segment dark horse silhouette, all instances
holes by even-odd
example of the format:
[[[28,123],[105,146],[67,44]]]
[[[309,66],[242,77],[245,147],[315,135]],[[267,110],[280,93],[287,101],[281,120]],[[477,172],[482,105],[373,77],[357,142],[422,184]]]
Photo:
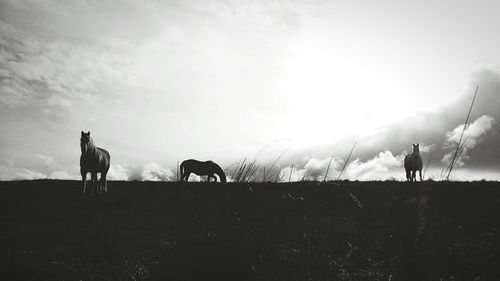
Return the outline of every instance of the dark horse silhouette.
[[[86,191],[86,179],[87,173],[91,172],[91,191],[93,196],[95,190],[99,192],[107,192],[107,187],[106,176],[109,170],[110,166],[110,156],[109,152],[101,148],[95,146],[89,132],[85,133],[82,130],[81,135],[80,144],[82,153],[80,159],[81,174],[83,183],[83,193],[87,192]],[[97,180],[97,173],[101,173],[100,183]]]
[[[404,161],[404,167],[406,171],[406,176],[407,180],[413,182],[413,181],[417,181],[416,177],[416,173],[418,170],[420,177],[420,181],[422,181],[422,170],[423,164],[422,159],[419,152],[419,144],[414,142],[413,147],[413,153],[405,156]]]
[[[197,175],[202,176],[207,175],[207,181],[210,182],[210,178],[214,178],[216,182],[218,180],[215,176],[217,174],[221,182],[226,183],[226,176],[224,172],[221,167],[212,161],[201,161],[190,159],[182,162],[180,166],[181,177],[181,181],[188,181],[190,174],[193,173]]]

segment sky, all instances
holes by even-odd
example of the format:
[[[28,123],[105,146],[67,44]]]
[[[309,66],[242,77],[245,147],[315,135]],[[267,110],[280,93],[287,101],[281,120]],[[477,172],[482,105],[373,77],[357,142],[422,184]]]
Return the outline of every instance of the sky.
[[[465,136],[467,142],[451,178],[457,180],[500,180],[500,151],[497,147],[500,112],[500,41],[500,5],[498,1],[282,1],[140,1],[122,0],[110,1],[0,0],[0,180],[51,178],[79,179],[80,131],[90,131],[95,144],[110,151],[112,164],[108,178],[115,180],[173,180],[177,162],[190,158],[215,161],[225,168],[244,159],[253,159],[283,179],[322,178],[331,159],[328,178],[336,179],[352,146],[357,145],[341,178],[356,180],[404,179],[403,159],[415,142],[420,143],[423,160],[430,163],[426,178],[439,179],[456,147],[475,88],[480,87]],[[275,166],[271,164],[285,151]]]

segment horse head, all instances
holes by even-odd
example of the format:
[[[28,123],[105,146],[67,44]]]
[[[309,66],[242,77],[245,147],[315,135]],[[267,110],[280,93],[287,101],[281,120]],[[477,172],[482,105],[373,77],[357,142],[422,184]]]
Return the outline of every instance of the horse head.
[[[220,166],[215,163],[211,161],[208,161],[214,166],[215,172],[215,174],[217,174],[220,180],[220,182],[225,183],[227,182],[226,175]]]
[[[419,152],[419,143],[414,143],[413,146],[413,152],[418,154]]]
[[[220,180],[222,183],[226,183],[227,181],[225,173],[222,171],[218,174]]]
[[[82,131],[81,134],[80,144],[82,153],[88,152],[89,148],[93,147],[93,142],[91,137],[90,136],[90,132],[88,132],[86,133]]]

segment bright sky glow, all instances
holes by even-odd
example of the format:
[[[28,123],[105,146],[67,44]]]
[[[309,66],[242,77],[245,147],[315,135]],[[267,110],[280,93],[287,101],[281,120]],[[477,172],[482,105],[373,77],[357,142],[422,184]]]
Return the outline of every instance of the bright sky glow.
[[[78,174],[79,134],[81,130],[91,131],[96,144],[110,149],[115,166],[132,170],[155,166],[173,169],[176,162],[186,158],[214,159],[227,165],[245,157],[252,157],[265,145],[278,141],[286,143],[274,150],[279,151],[286,147],[303,150],[323,145],[332,145],[347,138],[368,139],[420,114],[437,113],[468,95],[476,72],[486,69],[500,72],[500,37],[498,33],[500,6],[497,1],[170,1],[112,1],[105,3],[78,1],[0,1],[0,124],[2,128],[0,178],[9,179],[31,172],[46,175],[63,172],[73,177]],[[452,123],[441,132],[442,137],[460,124]],[[36,155],[48,156],[52,161],[38,161]],[[391,143],[379,149],[392,149]],[[372,151],[364,157],[376,157]]]

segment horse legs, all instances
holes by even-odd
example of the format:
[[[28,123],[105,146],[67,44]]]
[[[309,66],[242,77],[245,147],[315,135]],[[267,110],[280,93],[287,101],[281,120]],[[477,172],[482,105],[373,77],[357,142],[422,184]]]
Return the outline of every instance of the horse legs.
[[[92,193],[91,192],[93,198],[94,197],[94,193],[97,192],[98,183],[97,180],[97,173],[93,172],[91,174],[91,181],[92,189],[91,187]]]
[[[420,181],[423,181],[422,174],[422,170],[417,170],[419,171]]]
[[[207,182],[211,182],[209,181],[213,178],[215,182],[217,182],[217,178],[212,174],[213,175],[208,175],[207,178]]]
[[[100,180],[96,172],[96,194],[100,194],[102,193],[102,189]]]
[[[406,177],[407,181],[411,181],[411,171],[410,170],[406,170]]]
[[[188,181],[189,177],[191,173],[192,172],[185,172],[183,176],[181,177],[181,181],[189,182]]]
[[[103,192],[107,192],[108,191],[107,186],[107,182],[106,178],[107,174],[107,170],[106,172],[101,172],[101,176],[100,181],[101,181],[101,185]]]
[[[411,171],[411,182],[416,181],[416,171]]]
[[[86,190],[86,180],[87,172],[81,171],[81,173],[83,184],[83,192],[81,193],[85,194]]]

